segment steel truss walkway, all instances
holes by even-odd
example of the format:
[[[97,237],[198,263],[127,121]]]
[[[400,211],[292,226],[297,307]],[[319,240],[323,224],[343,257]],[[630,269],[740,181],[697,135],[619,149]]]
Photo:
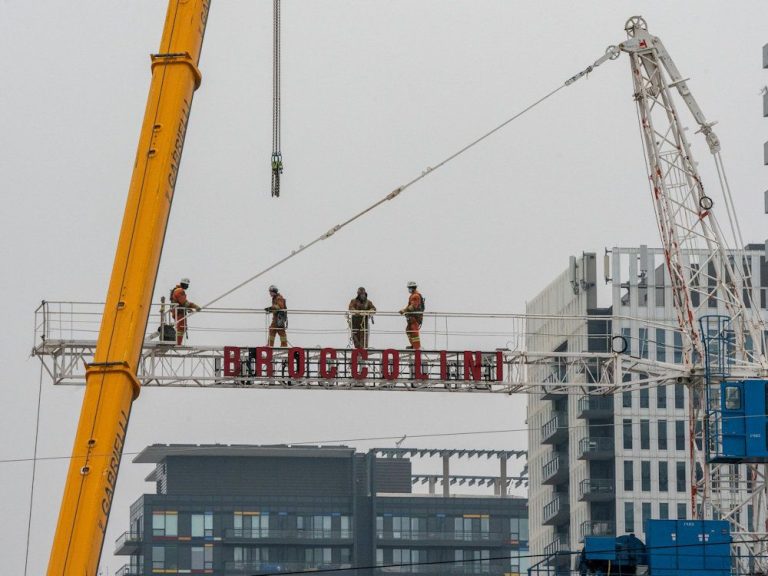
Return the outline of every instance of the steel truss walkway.
[[[525,350],[526,315],[427,313],[421,339],[433,337],[436,344],[459,342],[462,347],[416,351],[391,348],[375,348],[363,351],[349,348],[348,329],[344,323],[345,311],[291,311],[290,337],[294,332],[304,338],[322,336],[332,347],[269,348],[256,346],[200,345],[176,345],[156,339],[148,332],[137,373],[142,386],[247,388],[256,389],[373,390],[492,393],[585,394],[609,394],[630,385],[636,386],[688,376],[679,365],[635,357],[622,353],[626,343],[611,344],[612,334],[601,335],[615,352],[534,352]],[[96,343],[93,337],[100,323],[101,305],[97,303],[45,302],[36,311],[35,334],[32,356],[37,356],[54,384],[83,385],[86,365],[92,361]],[[265,328],[254,328],[259,311],[240,309],[219,309],[195,317],[192,323],[193,339],[221,340],[227,338],[265,341]],[[378,325],[392,324],[401,329],[377,328],[378,337],[402,344],[402,318],[390,313],[377,313]],[[557,318],[564,323],[585,325],[589,317]],[[641,378],[625,383],[626,373],[641,374]],[[341,329],[327,328],[335,321]],[[227,327],[215,325],[224,319]],[[449,330],[449,321],[458,327]],[[489,337],[495,345],[488,346]]]

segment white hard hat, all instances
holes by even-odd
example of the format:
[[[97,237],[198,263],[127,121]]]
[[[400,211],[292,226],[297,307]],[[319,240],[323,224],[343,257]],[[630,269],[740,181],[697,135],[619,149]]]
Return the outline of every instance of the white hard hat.
[[[416,282],[412,281],[410,281],[407,283],[407,287],[410,288],[416,288],[417,286]]]
[[[269,287],[269,291],[272,292],[278,292],[278,290],[277,286],[273,285],[270,285]]]
[[[190,283],[190,279],[188,278],[182,278],[180,281],[181,284],[185,284],[189,285]]]

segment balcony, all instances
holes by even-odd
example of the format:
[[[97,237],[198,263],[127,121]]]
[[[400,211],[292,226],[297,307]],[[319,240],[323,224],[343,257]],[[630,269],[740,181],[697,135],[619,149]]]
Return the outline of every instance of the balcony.
[[[556,412],[552,418],[542,426],[541,430],[542,440],[542,444],[555,444],[560,442],[567,438],[568,432],[567,426],[568,422],[567,414],[563,412]]]
[[[589,502],[605,502],[615,499],[615,481],[612,479],[585,479],[580,482],[579,487],[579,500]]]
[[[252,576],[260,574],[291,573],[296,573],[308,571],[333,570],[346,570],[352,567],[350,564],[324,564],[300,562],[284,562],[238,561],[225,562],[224,571],[225,576]]]
[[[570,565],[570,561],[571,555],[569,542],[566,536],[556,536],[552,542],[544,547],[544,554],[549,557],[547,562],[551,565],[557,566]]]
[[[543,511],[543,524],[552,526],[568,522],[570,515],[570,511],[568,497],[566,494],[557,494],[555,498],[544,506]]]
[[[119,569],[115,574],[115,576],[143,576],[144,572],[143,573],[143,568],[129,565],[125,565]]]
[[[130,555],[135,554],[140,550],[142,543],[142,535],[129,531],[124,533],[115,540],[115,555]]]
[[[586,536],[611,536],[615,535],[615,522],[608,520],[589,520],[582,523],[580,527],[580,534],[582,542]]]
[[[613,396],[586,395],[579,398],[578,402],[577,417],[591,419],[603,419],[612,417],[613,413]]]
[[[245,541],[250,542],[255,540],[262,541],[311,541],[313,542],[322,541],[326,543],[329,541],[351,541],[353,537],[352,530],[309,530],[300,529],[282,530],[266,528],[257,528],[247,529],[231,528],[224,531],[225,541],[232,543],[237,543]]]
[[[502,546],[508,543],[510,534],[503,532],[444,531],[387,531],[379,530],[376,535],[377,539],[386,545],[410,545],[427,546],[432,545],[443,546],[447,543],[459,543],[463,546],[471,546],[475,545],[489,547]]]
[[[567,455],[558,452],[554,452],[551,459],[542,466],[542,484],[553,485],[560,483],[568,478],[568,464]]]
[[[588,437],[580,440],[578,448],[578,458],[581,460],[609,460],[614,458],[614,439],[611,437]]]

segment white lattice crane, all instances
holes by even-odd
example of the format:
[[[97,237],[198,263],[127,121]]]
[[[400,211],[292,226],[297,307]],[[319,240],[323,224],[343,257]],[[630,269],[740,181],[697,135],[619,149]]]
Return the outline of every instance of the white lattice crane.
[[[719,383],[708,379],[707,352],[699,320],[720,302],[729,316],[727,341],[734,346],[730,356],[737,360],[739,377],[765,377],[767,368],[765,352],[765,328],[758,302],[754,302],[749,262],[738,256],[738,250],[744,247],[720,153],[720,142],[688,87],[687,83],[659,38],[651,35],[643,18],[638,16],[628,19],[625,28],[629,38],[618,47],[630,56],[635,99],[646,159],[654,208],[671,284],[675,311],[683,334],[683,356],[686,367],[690,369],[690,444],[692,512],[695,517],[728,519],[731,523],[735,540],[743,542],[761,573],[768,573],[766,509],[766,464],[745,464],[748,477],[742,480],[738,464],[713,463],[706,456],[707,411],[702,406],[705,398],[719,398],[719,393],[707,394]],[[679,98],[684,102],[705,138],[714,159],[729,225],[721,226],[714,214],[714,200],[706,192],[676,105]],[[744,507],[752,503],[756,521],[764,524],[762,530],[748,529]],[[753,483],[747,488],[747,478]]]

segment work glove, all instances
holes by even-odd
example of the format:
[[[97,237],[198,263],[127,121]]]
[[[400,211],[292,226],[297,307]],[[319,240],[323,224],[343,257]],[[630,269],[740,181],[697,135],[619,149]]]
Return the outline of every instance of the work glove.
[[[399,309],[399,314],[401,315],[405,314],[406,310],[405,308],[400,310]]]
[[[202,310],[202,307],[198,305],[196,305],[195,308],[196,311],[199,312]]]
[[[265,307],[264,310],[266,312],[271,312],[271,307]]]

